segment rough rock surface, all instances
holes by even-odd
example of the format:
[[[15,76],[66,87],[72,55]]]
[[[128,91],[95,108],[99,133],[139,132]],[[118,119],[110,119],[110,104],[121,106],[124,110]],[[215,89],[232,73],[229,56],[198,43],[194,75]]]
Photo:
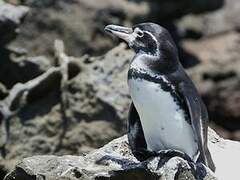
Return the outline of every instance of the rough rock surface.
[[[59,99],[59,91],[56,85],[49,93],[37,98],[28,105],[10,122],[11,126],[11,135],[9,143],[6,147],[6,156],[0,160],[0,164],[7,170],[11,169],[16,163],[19,160],[30,155],[49,154],[80,154],[101,146],[114,138],[126,132],[126,119],[128,111],[130,99],[127,88],[127,84],[125,80],[127,75],[127,68],[130,60],[133,56],[132,51],[126,48],[126,44],[122,44],[107,53],[106,55],[98,57],[92,57],[84,56],[75,60],[81,70],[77,75],[69,81],[69,96],[70,108],[68,109],[70,116],[68,128],[63,138],[59,139],[62,130],[61,125],[61,117]],[[210,64],[216,62],[210,58],[195,67],[195,70],[187,70],[199,87],[200,91],[204,94],[213,91],[213,88],[217,88],[220,81],[210,81],[204,79],[206,72],[213,73]],[[232,47],[231,43],[237,34],[230,34],[224,41],[227,46]],[[201,52],[210,53],[214,46],[209,47],[203,42],[202,46],[207,46],[206,50]],[[196,51],[201,47],[193,46],[194,42],[189,42],[191,48]],[[235,52],[233,49],[232,54],[228,53],[230,57],[234,57]],[[62,142],[61,148],[58,146],[60,139]],[[228,70],[228,66],[224,65],[224,69]],[[184,47],[188,48],[187,41]],[[219,58],[224,54],[219,53]],[[210,110],[210,115],[215,112]],[[205,72],[204,67],[207,67]],[[238,72],[236,66],[235,70]],[[223,108],[222,110],[218,112],[223,112]]]
[[[239,99],[240,81],[240,70],[239,72],[240,60],[239,62],[240,55],[239,51],[240,45],[240,34],[237,32],[230,32],[222,35],[203,39],[196,42],[192,40],[185,41],[181,44],[187,51],[195,55],[196,58],[201,60],[201,63],[190,69],[188,71],[203,96],[204,100],[207,105],[209,111],[210,117],[215,123],[224,127],[232,131],[236,131],[236,132],[228,135],[227,134],[223,135],[228,138],[240,140],[235,134],[240,127],[240,115],[239,111],[240,107]]]
[[[209,129],[209,146],[213,156],[213,159],[216,165],[216,173],[211,172],[208,168],[205,168],[199,164],[196,166],[199,171],[195,171],[190,167],[188,162],[178,157],[172,157],[166,161],[158,157],[153,158],[141,163],[136,160],[128,146],[127,137],[124,136],[114,140],[105,146],[90,153],[84,156],[36,156],[24,159],[18,164],[12,172],[5,177],[5,180],[36,179],[117,179],[134,179],[132,178],[141,179],[152,179],[154,180],[159,178],[167,180],[180,180],[189,179],[193,180],[200,176],[199,178],[205,180],[212,180],[216,179],[223,180],[227,179],[232,180],[238,178],[238,167],[234,162],[239,162],[240,158],[239,154],[240,152],[240,143],[222,139],[213,131]]]
[[[231,31],[240,29],[240,19],[239,14],[240,8],[240,4],[238,0],[225,0],[224,5],[223,7],[215,11],[209,12],[204,14],[192,15],[194,14],[189,14],[178,20],[178,21],[177,25],[180,32],[186,36],[198,37],[205,36],[214,36],[218,34],[222,34]]]
[[[1,55],[6,57],[1,60],[0,73],[0,80],[4,86],[9,89],[15,84],[19,82],[25,82],[30,80],[38,76],[47,70],[50,66],[50,60],[43,56],[33,57],[28,57],[24,55],[19,56],[17,53],[7,50]]]
[[[18,32],[18,27],[26,15],[28,11],[28,8],[24,6],[16,6],[9,4],[1,2],[0,3],[0,35],[1,33],[0,40],[0,48],[4,46],[12,40],[15,39]]]
[[[32,56],[44,54],[53,55],[52,42],[57,38],[63,39],[66,44],[68,52],[73,55],[76,56],[82,55],[86,53],[93,54],[102,54],[113,47],[117,41],[113,42],[104,34],[103,29],[105,25],[113,23],[113,24],[130,25],[141,22],[150,21],[165,22],[189,13],[198,13],[213,10],[219,8],[223,5],[223,0],[183,0],[179,1],[175,0],[148,1],[142,0],[122,0],[118,1],[112,0],[103,0],[100,4],[98,0],[48,0],[7,0],[10,2],[21,3],[31,7],[30,12],[24,24],[21,29],[21,32],[17,39],[13,44],[16,46],[23,45],[28,50],[30,55]],[[42,46],[42,42],[44,42],[44,46]]]
[[[214,10],[219,8],[224,4],[224,0],[200,0],[202,1],[196,0],[157,0],[155,1],[149,1],[149,6],[151,10],[148,14],[152,17],[150,18],[156,19],[161,22],[171,21],[172,20],[180,17],[187,14],[196,13],[196,14]]]
[[[43,94],[34,94],[35,98],[10,121],[10,136],[9,143],[6,145],[5,156],[0,158],[0,164],[6,171],[12,168],[16,163],[19,160],[30,155],[45,154],[80,154],[101,146],[120,135],[126,132],[126,118],[129,106],[129,98],[126,81],[123,80],[126,78],[126,71],[130,58],[133,54],[130,50],[126,50],[126,45],[122,44],[103,56],[92,58],[85,56],[81,58],[75,58],[76,65],[79,66],[80,71],[68,82],[69,88],[69,101],[70,105],[68,110],[70,118],[67,129],[63,137],[60,136],[63,130],[60,108],[60,98],[59,85],[58,81],[53,81],[49,90]],[[44,61],[33,61],[36,62],[42,62],[38,67],[46,68]],[[59,146],[60,140],[63,143]]]
[[[148,12],[148,6],[143,1],[142,3],[130,2],[126,0],[117,1],[113,0],[103,0],[100,4],[98,0],[73,0],[69,1],[63,0],[59,0],[55,1],[51,0],[30,0],[28,1],[22,1],[24,5],[31,6],[30,11],[24,23],[21,28],[21,32],[17,38],[12,44],[14,46],[22,46],[26,48],[31,56],[41,55],[43,54],[51,56],[53,55],[53,41],[58,38],[62,39],[65,43],[68,53],[75,56],[79,56],[86,53],[93,54],[102,54],[113,47],[118,41],[113,42],[103,31],[105,25],[113,23],[114,24],[130,25],[135,18],[142,17]]]
[[[26,107],[19,112],[10,122],[10,138],[5,151],[1,150],[0,165],[0,179],[11,169],[15,166],[20,159],[34,155],[54,154],[58,155],[71,154],[79,155],[101,146],[126,132],[126,120],[130,99],[126,85],[127,68],[133,53],[122,44],[102,56],[96,57],[84,56],[80,58],[75,58],[78,68],[70,72],[69,91],[69,119],[67,129],[63,130],[60,102],[59,81],[53,82],[46,93],[35,93],[33,98]],[[101,54],[118,42],[103,35],[103,25],[110,23],[129,25],[142,21],[154,21],[161,23],[160,19],[167,13],[170,19],[177,17],[177,14],[173,14],[178,7],[173,7],[179,5],[181,10],[180,15],[193,12],[192,8],[198,7],[195,3],[203,3],[206,9],[207,4],[216,3],[213,7],[220,6],[222,0],[194,1],[161,1],[162,5],[170,3],[169,12],[159,11],[163,6],[157,5],[156,1],[128,0],[117,1],[113,0],[100,1],[95,0],[5,0],[14,3],[21,3],[29,5],[31,9],[16,41],[6,46],[14,37],[8,38],[4,35],[0,37],[5,39],[0,50],[0,100],[6,97],[13,86],[18,82],[25,82],[43,73],[55,64],[55,60],[45,56],[53,56],[53,40],[57,37],[64,38],[67,48],[67,53],[73,55],[82,55],[83,52]],[[225,126],[234,133],[221,130],[221,135],[233,139],[240,139],[239,122],[239,88],[239,56],[239,44],[238,19],[239,0],[226,0],[226,5],[214,12],[196,15],[197,18],[205,17],[204,23],[182,23],[186,30],[190,29],[190,34],[203,38],[193,41],[183,39],[181,46],[191,55],[181,61],[192,61],[196,66],[188,71],[196,83],[208,106],[211,118],[214,122],[213,127],[219,130],[219,126]],[[200,27],[195,30],[190,26],[195,24]],[[8,32],[13,32],[19,28],[15,27]],[[23,22],[21,21],[14,21],[19,22],[18,26]],[[10,6],[14,9],[19,7]],[[179,2],[189,2],[187,4]],[[154,16],[159,13],[159,17]]]

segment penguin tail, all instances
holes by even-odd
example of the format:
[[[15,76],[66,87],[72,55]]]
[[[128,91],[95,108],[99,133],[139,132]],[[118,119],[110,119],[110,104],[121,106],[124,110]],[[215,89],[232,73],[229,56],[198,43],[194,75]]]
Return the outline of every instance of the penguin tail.
[[[197,162],[203,163],[208,167],[214,172],[215,172],[216,168],[213,161],[210,153],[208,149],[207,147],[204,153],[203,152],[201,153],[200,154],[198,159]]]

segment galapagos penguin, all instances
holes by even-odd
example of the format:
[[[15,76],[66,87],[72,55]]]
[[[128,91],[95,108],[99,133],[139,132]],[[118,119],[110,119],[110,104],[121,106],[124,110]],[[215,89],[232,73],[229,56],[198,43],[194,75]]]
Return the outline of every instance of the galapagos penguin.
[[[206,108],[193,83],[184,70],[179,61],[177,48],[171,36],[167,30],[159,25],[152,23],[142,23],[130,28],[114,25],[109,25],[105,27],[105,31],[110,33],[127,42],[130,48],[135,51],[135,55],[130,64],[128,72],[128,83],[130,95],[133,101],[130,107],[128,122],[128,135],[129,143],[133,153],[138,160],[142,161],[150,157],[160,151],[168,152],[175,152],[179,154],[183,153],[193,161],[202,163],[207,166],[213,171],[215,171],[215,167],[210,153],[207,146],[208,118],[208,114]]]

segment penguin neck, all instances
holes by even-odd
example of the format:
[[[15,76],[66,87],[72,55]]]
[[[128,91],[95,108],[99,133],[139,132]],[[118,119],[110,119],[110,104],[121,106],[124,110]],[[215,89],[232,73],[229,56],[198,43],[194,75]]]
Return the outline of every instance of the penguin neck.
[[[134,71],[140,72],[141,73],[145,73],[153,77],[166,75],[173,72],[177,70],[179,65],[178,62],[178,61],[173,60],[164,58],[163,56],[156,56],[145,54],[136,54],[130,64],[129,70]]]

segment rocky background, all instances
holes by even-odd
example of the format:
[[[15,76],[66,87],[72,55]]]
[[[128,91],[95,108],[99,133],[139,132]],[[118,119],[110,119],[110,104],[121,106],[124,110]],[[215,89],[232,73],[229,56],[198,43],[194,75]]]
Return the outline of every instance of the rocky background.
[[[101,146],[126,132],[126,118],[130,101],[126,81],[126,74],[129,61],[134,54],[123,44],[119,44],[118,39],[112,39],[103,32],[104,26],[108,24],[119,24],[129,26],[140,22],[151,21],[162,25],[170,31],[179,47],[179,53],[181,61],[196,84],[208,108],[212,127],[223,137],[235,140],[240,140],[240,30],[240,0],[153,0],[149,1],[139,0],[30,0],[0,0],[0,104],[1,136],[0,179],[23,158],[35,155],[81,155]],[[54,39],[62,39],[66,49],[60,41]]]

